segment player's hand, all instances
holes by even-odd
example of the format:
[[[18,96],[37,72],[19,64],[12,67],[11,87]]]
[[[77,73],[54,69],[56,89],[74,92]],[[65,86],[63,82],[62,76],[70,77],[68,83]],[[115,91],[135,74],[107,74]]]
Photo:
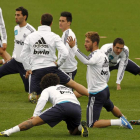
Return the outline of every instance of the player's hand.
[[[54,62],[56,66],[58,66],[57,62]]]
[[[10,60],[14,58],[11,58],[7,60],[2,64],[5,64],[9,62],[10,61],[12,61]]]
[[[66,42],[68,43],[71,48],[73,48],[75,45],[75,39],[73,40],[72,36],[70,36],[68,37]]]
[[[29,75],[33,73],[31,72],[33,71],[30,70],[26,71],[26,73],[25,78],[28,79]]]
[[[2,44],[2,49],[5,51],[7,47],[7,44],[5,43]]]
[[[121,88],[120,84],[117,84],[117,90],[121,90]]]

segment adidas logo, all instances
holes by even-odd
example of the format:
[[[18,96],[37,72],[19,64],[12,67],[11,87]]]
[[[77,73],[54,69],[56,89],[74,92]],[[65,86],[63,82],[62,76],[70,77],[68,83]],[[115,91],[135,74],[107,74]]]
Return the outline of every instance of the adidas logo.
[[[39,40],[38,39],[38,43],[37,41],[33,46],[35,48],[48,48],[48,46],[43,37]]]

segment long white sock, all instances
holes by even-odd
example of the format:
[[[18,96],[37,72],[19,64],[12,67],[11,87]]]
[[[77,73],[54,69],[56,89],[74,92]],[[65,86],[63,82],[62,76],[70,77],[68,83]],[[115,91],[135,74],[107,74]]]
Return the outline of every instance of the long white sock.
[[[111,125],[114,125],[121,126],[121,119],[111,119]]]
[[[82,131],[82,125],[81,124],[78,126],[78,130],[81,131]]]
[[[19,126],[18,125],[5,131],[8,135],[11,135],[13,133],[19,132],[20,130]]]

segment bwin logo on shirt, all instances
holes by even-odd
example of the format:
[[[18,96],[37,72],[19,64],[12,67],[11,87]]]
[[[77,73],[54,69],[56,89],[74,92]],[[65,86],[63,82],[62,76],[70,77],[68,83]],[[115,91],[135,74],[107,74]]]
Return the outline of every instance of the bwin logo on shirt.
[[[44,49],[43,51],[39,51],[35,49],[34,50],[33,54],[38,54],[42,55],[40,54],[48,55],[49,53],[49,51],[47,51]]]

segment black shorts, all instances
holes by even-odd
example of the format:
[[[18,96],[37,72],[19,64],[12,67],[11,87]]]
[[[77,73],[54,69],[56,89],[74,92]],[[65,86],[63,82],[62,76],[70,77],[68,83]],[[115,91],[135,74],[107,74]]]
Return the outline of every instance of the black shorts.
[[[22,78],[23,84],[24,82],[25,91],[28,92],[29,92],[29,84],[28,79],[25,78],[26,71],[23,66],[22,63],[18,62],[13,58],[14,59],[12,59],[0,67],[0,78],[6,75],[19,73],[21,78]]]
[[[71,78],[71,79],[75,80],[74,79],[77,72],[77,68],[75,71],[71,72],[66,72],[66,74],[68,74]]]
[[[70,77],[65,73],[60,70],[56,67],[45,67],[47,68],[36,69],[38,70],[33,70],[32,73],[29,78],[30,88],[30,89],[29,93],[36,92],[38,95],[41,94],[42,88],[41,90],[40,83],[43,76],[49,73],[53,73],[57,74],[60,79],[60,84],[64,85],[70,81]]]
[[[128,62],[127,66],[126,67],[125,71],[127,71],[135,75],[139,74],[140,72],[140,68],[136,63],[129,59]],[[119,65],[119,63],[115,66],[113,66],[109,67],[110,72],[111,71],[115,69],[118,69]]]
[[[114,107],[114,106],[111,100],[110,99],[110,94],[109,89],[107,86],[105,89],[100,92],[96,94],[90,94],[89,96],[89,100],[87,110],[87,123],[88,127],[93,127],[94,123],[98,120],[99,120],[100,114],[103,106],[107,111],[112,111]]]
[[[55,106],[48,109],[44,111],[43,112],[39,117],[45,122],[52,127],[53,127],[63,120],[64,121],[65,121],[67,125],[67,129],[69,130],[73,130],[80,125],[81,119],[81,109],[80,105],[70,102],[65,103],[57,104]]]

